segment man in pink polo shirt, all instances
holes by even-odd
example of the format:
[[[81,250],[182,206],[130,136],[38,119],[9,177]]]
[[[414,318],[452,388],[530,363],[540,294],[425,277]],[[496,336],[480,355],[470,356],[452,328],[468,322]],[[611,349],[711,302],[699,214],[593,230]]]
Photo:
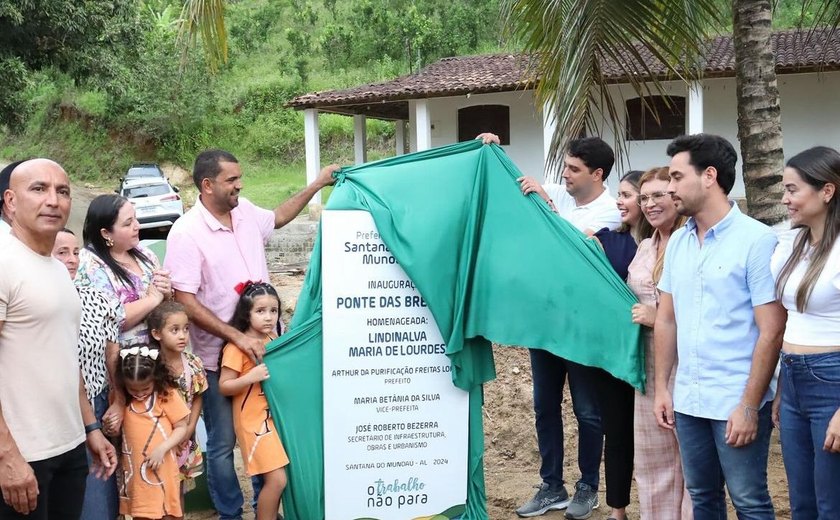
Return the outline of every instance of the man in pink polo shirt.
[[[233,343],[255,360],[261,359],[266,347],[260,340],[248,337],[228,324],[239,297],[235,289],[236,284],[248,280],[269,282],[265,246],[273,231],[291,221],[320,189],[334,183],[333,173],[340,169],[337,165],[326,166],[312,183],[272,211],[260,208],[238,196],[242,186],[242,174],[237,159],[230,153],[220,150],[207,150],[198,155],[193,170],[193,180],[200,194],[194,206],[173,225],[168,237],[165,266],[170,272],[176,300],[185,305],[191,321],[191,342],[194,353],[201,358],[208,375],[209,388],[203,395],[202,409],[208,434],[207,463],[209,489],[214,505],[222,520],[241,520],[243,500],[233,462],[235,440],[230,400],[218,392],[219,352],[226,342]]]

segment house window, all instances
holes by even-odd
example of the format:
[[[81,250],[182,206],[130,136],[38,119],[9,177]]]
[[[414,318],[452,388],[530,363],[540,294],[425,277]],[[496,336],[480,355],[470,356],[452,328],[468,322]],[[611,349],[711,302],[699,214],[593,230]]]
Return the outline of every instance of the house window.
[[[504,105],[477,105],[463,108],[458,110],[458,142],[471,140],[483,132],[491,132],[499,136],[502,145],[510,145],[510,126],[509,107]]]
[[[639,140],[672,139],[681,135],[685,134],[685,98],[680,96],[650,96],[645,98],[646,105],[642,102],[642,98],[631,99],[626,101],[626,139],[630,141]]]

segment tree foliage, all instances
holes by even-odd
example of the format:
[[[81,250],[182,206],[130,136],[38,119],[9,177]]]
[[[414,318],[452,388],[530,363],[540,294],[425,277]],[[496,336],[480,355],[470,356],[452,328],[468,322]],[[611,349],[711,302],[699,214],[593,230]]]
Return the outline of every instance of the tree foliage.
[[[204,65],[204,57],[198,52],[182,58],[179,52],[177,26],[160,13],[150,12],[144,15],[146,21],[158,21],[147,28],[138,44],[136,58],[123,64],[118,74],[102,84],[92,79],[87,83],[108,93],[108,123],[112,128],[132,134],[136,140],[151,143],[175,156],[188,155],[198,146],[205,145],[203,138],[209,131],[207,123],[217,111],[216,80]],[[182,59],[188,60],[185,67]]]
[[[790,24],[798,7],[798,26],[807,23],[837,25],[840,21],[840,3],[835,0],[730,0],[727,5],[721,0],[583,0],[558,2],[550,0],[507,0],[505,6],[509,28],[519,37],[535,63],[535,75],[540,78],[536,99],[553,115],[556,126],[551,144],[551,159],[557,160],[567,139],[584,131],[599,129],[601,121],[613,128],[617,147],[625,151],[622,135],[623,118],[610,95],[603,64],[610,63],[641,99],[652,93],[667,96],[667,92],[659,80],[663,75],[691,82],[702,78],[702,60],[707,40],[712,33],[734,32],[739,134],[748,206],[756,218],[772,225],[781,219],[779,179],[783,164],[780,112],[773,51],[770,41],[773,4]],[[664,71],[651,69],[642,53],[650,55],[664,66]]]
[[[26,116],[22,95],[33,72],[50,67],[65,72],[77,81],[94,76],[106,82],[124,59],[124,53],[129,52],[142,33],[135,0],[0,0],[0,70],[4,75],[4,87],[0,92],[0,123],[19,129]]]
[[[441,57],[473,53],[484,45],[494,47],[498,46],[500,29],[498,0],[466,0],[455,2],[444,0],[430,0],[419,2],[408,0],[392,0],[385,2],[374,0],[361,0],[344,5],[344,10],[332,7],[332,20],[326,24],[320,40],[325,56],[331,67],[362,66],[385,57],[404,64],[406,69],[415,70]]]

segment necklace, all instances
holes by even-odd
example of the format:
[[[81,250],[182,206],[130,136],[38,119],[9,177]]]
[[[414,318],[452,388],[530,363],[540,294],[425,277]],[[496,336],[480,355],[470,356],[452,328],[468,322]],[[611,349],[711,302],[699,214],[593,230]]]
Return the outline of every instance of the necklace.
[[[802,255],[802,260],[808,262],[810,261],[816,247],[816,245],[809,242],[805,246]]]
[[[658,259],[662,255],[667,246],[668,241],[670,237],[670,235],[663,237],[663,235],[657,231],[656,249],[657,257]]]
[[[112,254],[112,257],[118,264],[126,266],[131,264],[132,258],[130,255],[126,255],[126,259],[124,260],[119,258]]]

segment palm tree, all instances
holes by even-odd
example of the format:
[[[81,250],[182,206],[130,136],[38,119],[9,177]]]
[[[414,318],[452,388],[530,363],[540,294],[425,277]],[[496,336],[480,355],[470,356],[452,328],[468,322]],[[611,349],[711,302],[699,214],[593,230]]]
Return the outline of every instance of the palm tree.
[[[702,72],[699,61],[705,41],[710,34],[709,20],[719,21],[717,0],[677,0],[670,2],[651,0],[509,0],[503,7],[509,31],[520,40],[526,53],[531,56],[534,77],[538,77],[537,100],[546,110],[555,114],[556,131],[552,141],[552,160],[558,160],[565,137],[582,134],[587,128],[596,128],[602,117],[621,128],[621,121],[606,84],[604,66],[606,62],[618,68],[639,96],[664,91],[659,81],[661,74],[651,69],[651,61],[642,58],[642,51],[647,50],[664,65],[666,74],[688,81],[699,79]]]
[[[200,34],[208,67],[215,73],[221,65],[227,62],[228,55],[227,38],[224,16],[225,0],[184,0],[181,16],[179,36],[184,43],[182,47],[184,54],[194,45]]]
[[[689,82],[702,78],[701,63],[704,45],[713,31],[721,31],[725,24],[721,2],[716,0],[508,0],[505,7],[509,30],[522,41],[525,51],[533,57],[534,72],[541,80],[537,89],[537,100],[556,116],[550,157],[556,162],[566,135],[577,135],[585,128],[595,128],[598,121],[605,118],[616,130],[624,126],[608,92],[601,63],[619,67],[638,97],[666,93],[658,78],[668,76]],[[780,182],[783,160],[779,99],[775,74],[775,60],[770,43],[772,0],[731,0],[735,49],[739,136],[748,207],[753,216],[768,224],[780,222],[785,216],[779,203],[782,190]],[[827,21],[836,26],[840,20],[840,2],[802,0],[803,13],[817,4],[816,24]],[[642,52],[649,52],[665,69],[653,71]]]
[[[749,211],[754,217],[768,224],[780,223],[785,217],[785,208],[780,204],[783,188],[781,181],[784,160],[781,121],[781,112],[775,67],[775,58],[770,44],[772,11],[771,0],[733,0],[732,5],[734,20],[733,27],[736,73],[736,93],[738,116],[738,137],[740,144],[747,203]]]

